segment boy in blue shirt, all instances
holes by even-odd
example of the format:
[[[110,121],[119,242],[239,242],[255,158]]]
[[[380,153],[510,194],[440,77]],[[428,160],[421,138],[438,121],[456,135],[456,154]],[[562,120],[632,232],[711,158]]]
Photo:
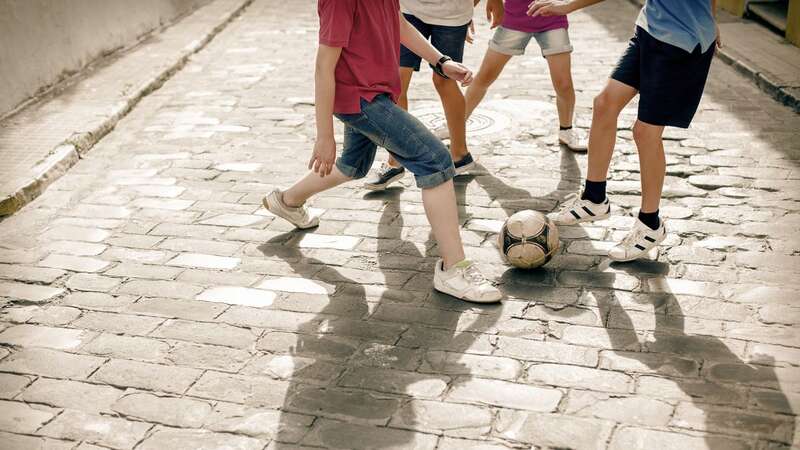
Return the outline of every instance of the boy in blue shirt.
[[[573,224],[604,219],[610,215],[610,204],[606,194],[606,178],[615,143],[618,116],[626,105],[639,93],[638,118],[632,130],[639,155],[642,191],[641,209],[633,229],[620,243],[609,251],[609,258],[618,261],[631,261],[644,256],[666,238],[664,221],[659,218],[659,206],[666,168],[662,136],[665,126],[688,128],[701,99],[716,45],[721,46],[715,18],[716,0],[646,0],[636,22],[636,31],[604,90],[594,99],[593,117],[588,146],[588,169],[584,192],[575,195],[563,205],[561,210],[551,216],[557,224]],[[535,0],[529,7],[528,15],[537,16],[564,15],[603,0]]]

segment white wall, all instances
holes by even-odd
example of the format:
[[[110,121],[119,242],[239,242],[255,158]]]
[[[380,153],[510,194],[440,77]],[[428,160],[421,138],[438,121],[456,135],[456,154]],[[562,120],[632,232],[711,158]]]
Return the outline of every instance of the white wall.
[[[78,71],[94,59],[118,48],[134,43],[138,37],[191,11],[213,0],[0,0],[0,117],[44,88],[57,82],[66,75]]]

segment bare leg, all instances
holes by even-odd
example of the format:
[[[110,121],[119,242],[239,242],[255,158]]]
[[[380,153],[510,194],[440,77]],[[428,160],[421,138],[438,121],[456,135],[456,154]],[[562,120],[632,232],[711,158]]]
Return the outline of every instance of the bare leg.
[[[615,145],[618,117],[622,110],[638,92],[632,87],[615,80],[610,79],[603,91],[594,99],[593,116],[588,145],[588,165],[587,180],[599,182],[605,181]]]
[[[413,68],[401,67],[400,66],[399,71],[401,82],[401,93],[398,99],[398,106],[407,111],[408,109],[408,90],[414,72]],[[393,167],[400,167],[400,163],[395,160],[390,153],[388,161],[388,164]]]
[[[573,120],[576,98],[571,73],[571,61],[570,52],[552,55],[545,57],[548,63],[551,80],[556,94],[556,102],[559,119],[559,123],[561,127],[571,127],[573,124]]]
[[[466,126],[465,103],[464,97],[456,81],[444,78],[434,73],[433,76],[433,83],[440,97],[444,110],[450,137],[450,149],[453,161],[460,161],[468,152],[466,141]]]
[[[331,174],[321,178],[317,173],[310,171],[302,178],[293,184],[290,188],[283,192],[283,202],[290,207],[296,207],[301,205],[308,199],[314,195],[337,186],[352,179],[340,172],[338,168],[334,166]]]
[[[641,211],[647,213],[658,211],[664,181],[666,164],[662,137],[665,126],[650,125],[637,119],[633,129],[633,134],[637,147],[640,163],[642,196]]]
[[[511,59],[512,55],[507,55],[488,49],[484,57],[479,70],[472,83],[467,89],[465,98],[466,112],[466,117],[469,118],[474,110],[485,96],[489,88],[499,76],[507,62]]]
[[[463,261],[465,257],[460,234],[455,192],[452,179],[433,188],[422,189],[422,197],[425,211],[438,246],[439,253],[443,259],[445,271],[457,263]]]

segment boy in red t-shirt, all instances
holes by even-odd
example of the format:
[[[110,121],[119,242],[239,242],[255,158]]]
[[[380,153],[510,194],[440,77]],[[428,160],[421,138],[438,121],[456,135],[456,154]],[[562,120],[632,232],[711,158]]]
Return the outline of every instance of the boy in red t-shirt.
[[[437,262],[434,277],[435,289],[461,299],[474,302],[498,302],[501,297],[501,292],[485,279],[475,264],[465,258],[459,228],[456,201],[452,180],[455,175],[455,168],[447,148],[419,121],[395,104],[400,92],[398,69],[401,43],[436,67],[437,73],[468,85],[473,78],[469,69],[441,54],[411,25],[399,15],[400,7],[398,0],[318,0],[318,13],[320,18],[319,47],[316,60],[315,87],[317,138],[307,174],[285,191],[276,190],[264,197],[263,204],[269,211],[302,229],[318,226],[318,217],[312,217],[305,206],[306,199],[353,179],[365,177],[372,165],[378,145],[384,147],[405,167],[414,173],[417,185],[421,188],[424,207],[442,258]],[[345,124],[344,144],[341,156],[337,160],[333,124],[334,115]]]

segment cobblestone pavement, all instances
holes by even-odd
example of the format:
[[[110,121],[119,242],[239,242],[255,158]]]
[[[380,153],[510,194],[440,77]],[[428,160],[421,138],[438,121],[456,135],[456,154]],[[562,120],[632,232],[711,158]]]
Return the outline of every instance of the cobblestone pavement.
[[[669,130],[667,184],[663,209],[672,232],[657,260],[613,265],[601,254],[627,231],[638,200],[638,170],[629,127],[635,108],[625,111],[610,189],[618,211],[611,220],[588,227],[562,227],[563,252],[544,269],[530,272],[511,270],[501,263],[493,244],[495,232],[507,214],[527,207],[547,211],[579,186],[587,159],[555,145],[553,95],[545,65],[535,49],[513,61],[470,126],[472,150],[481,157],[478,171],[457,181],[467,252],[498,279],[509,298],[500,306],[476,307],[431,292],[434,250],[418,193],[408,177],[405,188],[368,195],[354,183],[317,198],[313,206],[324,211],[321,227],[303,235],[259,207],[260,197],[274,186],[284,186],[303,171],[313,138],[312,71],[316,37],[315,1],[256,1],[182,71],[146,99],[82,160],[40,198],[0,224],[0,297],[4,297],[0,330],[0,448],[29,449],[204,449],[397,448],[461,450],[514,448],[779,450],[799,445],[796,412],[800,410],[800,236],[799,116],[772,101],[728,67],[715,62],[703,104],[691,131]],[[581,127],[588,127],[589,107],[632,29],[636,9],[624,0],[613,0],[574,17],[572,31]],[[413,84],[413,108],[429,124],[442,120],[426,70]],[[481,19],[479,41],[468,50],[468,61],[476,67],[490,34]]]

